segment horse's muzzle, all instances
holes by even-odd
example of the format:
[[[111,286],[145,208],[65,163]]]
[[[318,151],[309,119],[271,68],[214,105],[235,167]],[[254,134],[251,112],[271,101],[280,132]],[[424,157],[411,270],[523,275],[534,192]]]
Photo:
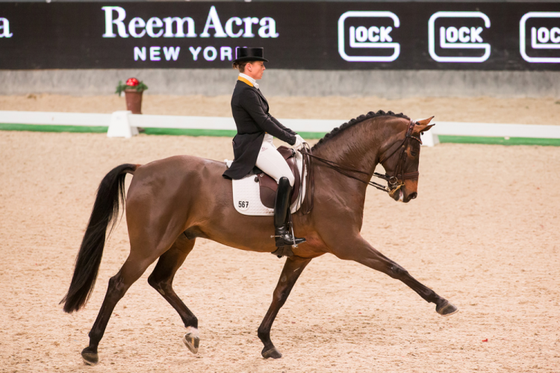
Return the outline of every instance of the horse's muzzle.
[[[399,202],[407,203],[411,200],[417,198],[417,192],[411,192],[410,194],[406,194],[405,189],[406,191],[406,187],[403,185],[400,186],[388,192],[390,197],[394,199],[395,201]]]

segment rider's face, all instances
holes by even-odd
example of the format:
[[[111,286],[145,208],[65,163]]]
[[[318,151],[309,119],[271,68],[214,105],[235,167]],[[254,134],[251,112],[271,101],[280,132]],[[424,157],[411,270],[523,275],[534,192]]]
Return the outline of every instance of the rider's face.
[[[245,70],[245,74],[246,74],[256,80],[257,80],[261,79],[266,68],[265,69],[264,62],[262,61],[253,61],[255,62],[250,62],[246,64]]]

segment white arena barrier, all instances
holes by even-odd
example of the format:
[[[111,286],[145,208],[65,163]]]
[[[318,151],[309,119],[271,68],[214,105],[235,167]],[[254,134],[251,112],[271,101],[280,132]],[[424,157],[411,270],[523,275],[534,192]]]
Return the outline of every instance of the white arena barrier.
[[[108,127],[107,136],[130,138],[138,134],[137,127],[152,128],[223,130],[236,130],[233,118],[223,117],[210,117],[176,116],[133,114],[129,111],[119,111],[109,114],[69,113],[45,112],[0,111],[0,123],[19,124],[74,126],[97,126]],[[436,126],[422,136],[424,145],[433,146],[439,143],[438,135],[497,137],[509,138],[514,137],[560,139],[560,125],[539,125],[443,122],[435,121]],[[345,120],[294,119],[279,119],[282,123],[298,132],[326,133],[345,122]]]
[[[36,112],[14,111],[0,111],[0,123],[26,124],[43,125],[61,125],[84,126],[108,126],[111,118],[111,114],[91,114],[77,113],[55,112]]]

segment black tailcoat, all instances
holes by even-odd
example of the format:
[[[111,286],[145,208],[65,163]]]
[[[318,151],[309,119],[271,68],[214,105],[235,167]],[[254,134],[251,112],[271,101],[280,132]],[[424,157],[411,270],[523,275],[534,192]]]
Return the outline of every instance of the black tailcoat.
[[[291,145],[295,144],[296,138],[296,133],[290,129],[285,127],[277,120],[269,114],[269,106],[267,101],[260,91],[256,88],[238,79],[233,93],[231,103],[233,117],[235,121],[237,129],[237,133],[233,140],[234,160],[230,168],[224,172],[223,176],[232,179],[241,179],[251,172],[255,165],[265,133],[268,133]]]

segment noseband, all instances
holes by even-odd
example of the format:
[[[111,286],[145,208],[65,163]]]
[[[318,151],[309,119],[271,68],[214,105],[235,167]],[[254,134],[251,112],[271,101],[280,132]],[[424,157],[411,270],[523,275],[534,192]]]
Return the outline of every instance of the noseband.
[[[348,177],[354,179],[388,193],[392,196],[404,185],[404,180],[413,179],[417,179],[420,173],[416,172],[404,173],[406,158],[406,150],[411,139],[417,141],[421,144],[421,139],[412,135],[413,128],[417,123],[411,120],[410,121],[404,140],[391,153],[380,160],[379,163],[384,162],[393,156],[400,149],[402,149],[393,175],[385,174],[381,174],[376,172],[372,175],[382,179],[388,182],[388,187],[372,181],[366,181],[354,175],[356,173],[370,176],[368,173],[363,171],[347,168],[329,160],[313,155],[308,147],[305,147],[300,150],[305,160],[306,156],[309,164],[305,165],[305,161],[303,166],[311,172],[312,169],[310,164],[311,158],[318,160],[327,166]],[[307,186],[313,188],[313,183],[308,183]]]

